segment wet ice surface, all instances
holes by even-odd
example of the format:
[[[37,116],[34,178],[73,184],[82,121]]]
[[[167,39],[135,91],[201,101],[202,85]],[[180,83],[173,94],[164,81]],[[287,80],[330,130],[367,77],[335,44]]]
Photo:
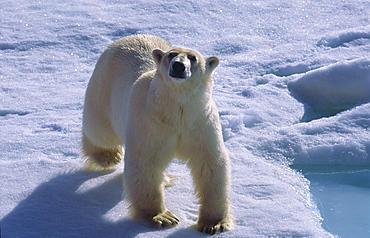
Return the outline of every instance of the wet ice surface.
[[[311,181],[310,189],[316,200],[316,202],[324,219],[323,222],[323,227],[335,234],[338,234],[342,237],[366,237],[370,236],[370,211],[366,208],[370,207],[370,171],[347,172],[322,174],[308,174],[304,176]]]

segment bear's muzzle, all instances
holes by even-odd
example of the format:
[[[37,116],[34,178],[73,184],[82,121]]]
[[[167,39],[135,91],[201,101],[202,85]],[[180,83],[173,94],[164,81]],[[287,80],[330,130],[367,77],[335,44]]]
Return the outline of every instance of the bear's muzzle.
[[[185,70],[186,68],[184,64],[182,62],[176,61],[177,62],[173,62],[170,68],[170,73],[168,74],[172,77],[177,78],[186,78]]]
[[[170,77],[178,79],[185,79],[190,77],[191,75],[190,70],[190,66],[183,62],[176,60],[177,61],[172,61],[170,65],[169,74]]]

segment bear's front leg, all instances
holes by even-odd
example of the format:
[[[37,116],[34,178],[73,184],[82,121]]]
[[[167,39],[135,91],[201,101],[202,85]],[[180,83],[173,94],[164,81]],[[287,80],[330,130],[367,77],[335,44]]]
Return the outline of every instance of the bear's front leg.
[[[208,133],[198,133],[196,138],[193,138],[196,144],[192,144],[193,150],[189,157],[188,165],[190,167],[194,182],[197,196],[198,196],[200,205],[199,212],[199,217],[197,225],[197,230],[204,233],[211,234],[215,234],[233,229],[234,224],[234,220],[229,210],[229,200],[228,196],[229,186],[229,159],[220,134],[217,129],[212,130],[208,130]]]
[[[171,159],[171,157],[168,153],[168,148],[160,148],[155,141],[146,144],[138,147],[139,143],[132,145],[130,141],[126,145],[125,163],[124,174],[125,194],[130,204],[130,214],[133,219],[146,226],[154,228],[162,228],[174,226],[178,224],[179,220],[176,216],[166,209],[163,199],[164,179],[164,171]]]
[[[192,168],[193,177],[196,185],[195,185],[199,199],[200,206],[199,211],[199,216],[197,226],[197,230],[204,233],[211,234],[219,233],[233,229],[233,218],[229,212],[228,183],[227,167],[221,162],[214,163],[202,163],[198,164],[199,168],[196,169]]]

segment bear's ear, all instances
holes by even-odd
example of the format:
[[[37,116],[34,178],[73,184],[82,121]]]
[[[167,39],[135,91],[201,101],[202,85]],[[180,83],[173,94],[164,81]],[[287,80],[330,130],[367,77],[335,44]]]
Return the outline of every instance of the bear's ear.
[[[160,49],[155,49],[152,51],[152,55],[154,60],[157,66],[158,65],[160,64],[163,57],[165,53],[166,52],[164,52]]]
[[[206,59],[207,69],[212,71],[218,66],[220,61],[217,57],[213,56],[214,57],[210,57]]]

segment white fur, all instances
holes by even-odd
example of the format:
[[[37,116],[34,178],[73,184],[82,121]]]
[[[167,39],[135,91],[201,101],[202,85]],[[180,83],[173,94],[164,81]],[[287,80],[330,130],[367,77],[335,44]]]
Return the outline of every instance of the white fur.
[[[124,171],[125,193],[131,204],[131,214],[132,218],[148,226],[158,228],[178,225],[179,219],[166,209],[163,200],[163,192],[164,170],[174,157],[188,162],[193,178],[200,205],[197,229],[202,232],[213,234],[232,229],[233,219],[229,212],[228,190],[229,186],[229,159],[223,141],[217,108],[212,99],[212,81],[211,74],[220,61],[215,57],[205,58],[195,50],[179,48],[174,49],[163,39],[148,35],[139,35],[124,38],[111,45],[100,57],[88,86],[86,94],[83,118],[83,151],[88,160],[88,168],[105,168],[113,166],[122,159],[122,145],[125,144],[125,167]],[[170,69],[174,62],[181,62],[185,67],[183,76],[171,75]]]

